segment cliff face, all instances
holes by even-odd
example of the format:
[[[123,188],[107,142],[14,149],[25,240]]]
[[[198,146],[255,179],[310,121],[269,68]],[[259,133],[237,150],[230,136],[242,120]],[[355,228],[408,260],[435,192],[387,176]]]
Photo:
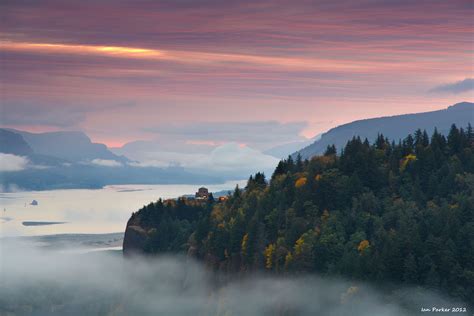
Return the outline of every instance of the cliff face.
[[[127,224],[123,246],[124,255],[128,255],[136,253],[161,253],[165,252],[176,253],[184,253],[193,254],[193,241],[191,237],[195,231],[204,232],[207,230],[207,224],[202,220],[209,217],[213,205],[220,202],[213,202],[205,200],[197,200],[191,201],[184,199],[179,199],[176,201],[158,201],[145,206],[137,212],[133,214]]]
[[[123,243],[123,252],[125,256],[128,256],[136,254],[143,254],[147,239],[149,237],[146,230],[140,226],[139,221],[137,216],[132,215],[132,216],[127,223]]]
[[[26,156],[33,154],[33,151],[29,145],[25,141],[21,135],[12,132],[4,129],[0,129],[0,152],[10,154]]]

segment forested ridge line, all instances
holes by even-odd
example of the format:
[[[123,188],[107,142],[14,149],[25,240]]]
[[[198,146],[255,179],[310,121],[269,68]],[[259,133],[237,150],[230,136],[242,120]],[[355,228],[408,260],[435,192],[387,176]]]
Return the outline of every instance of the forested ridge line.
[[[150,203],[132,215],[127,226],[140,227],[145,237],[141,251],[146,253],[185,252],[205,262],[208,266],[221,271],[247,271],[264,270],[279,273],[313,272],[325,275],[338,275],[359,280],[400,283],[438,290],[473,304],[474,292],[474,133],[471,126],[460,128],[453,125],[447,137],[435,131],[431,136],[420,130],[396,143],[380,135],[373,144],[354,136],[339,153],[334,146],[329,146],[324,155],[307,160],[289,158],[280,162],[269,180],[261,172],[250,177],[244,190],[236,188],[226,201],[216,202],[212,199],[206,202],[183,200]]]

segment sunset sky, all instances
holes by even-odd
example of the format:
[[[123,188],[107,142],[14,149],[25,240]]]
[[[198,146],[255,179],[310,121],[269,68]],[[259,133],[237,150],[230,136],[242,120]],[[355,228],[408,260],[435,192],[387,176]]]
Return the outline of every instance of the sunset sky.
[[[83,130],[95,141],[116,147],[133,140],[157,140],[178,141],[183,144],[217,146],[230,141],[262,150],[272,146],[313,136],[339,124],[363,118],[436,110],[458,102],[474,100],[473,81],[473,1],[446,1],[289,1],[174,0],[154,1],[80,1],[48,0],[38,1],[6,0],[0,2],[1,125],[30,131]]]

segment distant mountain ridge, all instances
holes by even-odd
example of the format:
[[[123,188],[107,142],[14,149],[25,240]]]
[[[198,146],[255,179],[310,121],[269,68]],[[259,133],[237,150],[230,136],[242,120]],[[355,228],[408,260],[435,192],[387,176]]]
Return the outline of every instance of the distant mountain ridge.
[[[33,150],[21,135],[5,129],[0,129],[0,152],[8,154],[12,154],[17,155],[24,156],[33,155]]]
[[[328,145],[335,145],[338,150],[344,147],[347,142],[355,136],[360,136],[362,139],[367,138],[370,142],[374,141],[379,133],[383,134],[388,139],[397,141],[417,129],[426,130],[430,135],[436,127],[440,133],[447,134],[451,125],[455,124],[460,127],[466,127],[469,123],[474,124],[474,103],[468,102],[462,102],[450,106],[446,109],[428,112],[392,116],[360,120],[338,126],[323,134],[319,140],[293,154],[295,157],[299,152],[303,159],[308,159],[316,155],[323,154]]]
[[[93,143],[89,137],[82,132],[74,131],[49,132],[43,133],[34,133],[12,129],[1,129],[0,131],[8,131],[20,135],[36,154],[49,156],[62,159],[68,160],[72,162],[87,161],[95,159],[115,160],[115,161],[123,163],[129,161],[126,157],[116,155],[109,150],[106,145],[98,143]]]
[[[157,184],[222,183],[223,179],[210,175],[195,174],[179,167],[170,167],[164,168],[135,166],[132,161],[125,157],[114,154],[103,144],[93,143],[88,136],[81,132],[70,132],[32,133],[10,129],[0,128],[0,153],[21,156],[27,163],[19,170],[11,171],[0,169],[0,191],[13,191],[19,188],[25,190],[37,190],[75,188],[99,188],[111,184]],[[18,157],[2,157],[2,159],[18,159]],[[6,164],[6,160],[1,161]]]

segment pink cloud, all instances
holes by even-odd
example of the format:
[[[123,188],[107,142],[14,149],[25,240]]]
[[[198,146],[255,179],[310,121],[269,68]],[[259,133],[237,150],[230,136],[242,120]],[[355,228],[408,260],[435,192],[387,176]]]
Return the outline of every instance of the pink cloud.
[[[458,95],[439,95],[426,93],[434,87],[472,77],[472,4],[468,1],[323,1],[212,1],[122,1],[114,3],[99,1],[68,2],[56,0],[46,0],[39,2],[7,1],[0,5],[3,14],[0,23],[3,41],[0,45],[2,56],[2,100],[6,115],[2,116],[2,124],[14,127],[53,129],[73,125],[86,130],[95,140],[117,145],[133,139],[148,139],[153,136],[142,127],[155,127],[170,122],[180,123],[277,120],[281,122],[304,121],[308,123],[301,134],[309,137],[338,124],[362,118],[438,109],[462,100],[473,100],[472,92],[464,92]]]

